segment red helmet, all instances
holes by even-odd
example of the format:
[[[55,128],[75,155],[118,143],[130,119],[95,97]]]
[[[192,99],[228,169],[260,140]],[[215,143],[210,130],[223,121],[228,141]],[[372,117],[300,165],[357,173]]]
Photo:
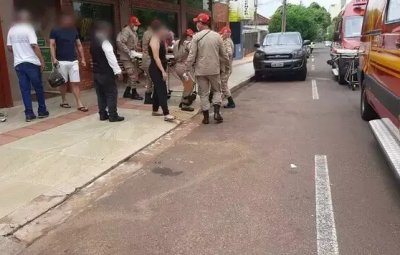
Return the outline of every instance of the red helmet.
[[[186,28],[185,35],[188,36],[193,36],[194,35],[194,31],[192,29],[188,28],[187,30]]]
[[[206,13],[199,13],[201,14],[197,14],[199,15],[193,19],[193,22],[197,23],[198,22],[205,23],[203,24],[208,24],[210,21],[210,16]]]
[[[133,24],[135,26],[140,26],[141,24],[139,20],[136,16],[131,16],[129,20],[129,24]]]
[[[226,26],[222,28],[221,29],[219,33],[222,34],[227,33],[231,33],[231,29],[227,26]]]

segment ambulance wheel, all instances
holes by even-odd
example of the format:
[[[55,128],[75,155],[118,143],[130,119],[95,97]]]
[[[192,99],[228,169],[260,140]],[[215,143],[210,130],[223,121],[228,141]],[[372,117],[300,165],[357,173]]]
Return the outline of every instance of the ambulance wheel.
[[[360,108],[361,118],[366,121],[369,121],[377,118],[377,115],[375,111],[371,105],[369,104],[366,93],[366,89],[364,88],[363,88],[361,93],[361,97]]]
[[[339,59],[338,64],[338,83],[341,85],[347,85],[347,83],[345,79],[346,73],[349,67],[347,63],[343,60]]]

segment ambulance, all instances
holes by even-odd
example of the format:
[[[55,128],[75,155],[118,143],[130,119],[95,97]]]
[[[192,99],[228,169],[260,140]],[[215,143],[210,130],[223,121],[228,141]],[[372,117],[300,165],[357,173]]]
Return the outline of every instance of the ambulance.
[[[336,20],[334,32],[334,40],[331,47],[331,58],[328,62],[332,67],[332,72],[339,84],[343,85],[358,86],[357,77],[357,71],[359,51],[361,39],[361,31],[363,22],[363,18],[368,0],[353,0],[347,4],[335,19]]]
[[[398,177],[400,177],[400,134],[399,130],[400,126],[400,0],[369,0],[362,29],[360,51],[359,79],[361,84],[361,91],[360,110],[362,119],[369,121],[370,126],[382,149]]]

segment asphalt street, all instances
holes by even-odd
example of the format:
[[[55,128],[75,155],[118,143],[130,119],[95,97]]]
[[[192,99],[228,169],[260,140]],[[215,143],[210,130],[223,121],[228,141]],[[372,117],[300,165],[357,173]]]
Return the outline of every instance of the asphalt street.
[[[140,158],[131,159],[141,163],[140,174],[135,174],[117,184],[107,186],[110,192],[81,207],[78,213],[70,217],[61,224],[54,226],[21,253],[26,255],[87,254],[183,254],[187,255],[212,254],[297,254],[316,254],[320,255],[341,254],[359,255],[370,254],[400,254],[400,188],[366,122],[362,121],[359,115],[360,91],[352,91],[346,87],[338,85],[333,79],[326,61],[329,57],[328,49],[317,49],[309,60],[309,76],[305,82],[279,79],[251,83],[236,94],[237,109],[223,111],[224,124],[197,125],[201,120],[201,116],[197,116],[181,131],[188,133],[181,137],[177,131],[168,137],[170,146],[141,162]]]

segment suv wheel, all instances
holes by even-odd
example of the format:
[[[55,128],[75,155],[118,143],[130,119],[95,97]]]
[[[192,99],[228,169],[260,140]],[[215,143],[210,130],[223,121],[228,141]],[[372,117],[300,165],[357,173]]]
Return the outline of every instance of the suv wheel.
[[[369,103],[367,98],[366,91],[365,87],[364,86],[361,93],[361,97],[360,108],[361,118],[366,121],[369,121],[377,118],[377,115],[375,111]]]
[[[255,71],[255,73],[254,77],[255,81],[261,81],[263,77],[262,73],[259,71]]]
[[[307,67],[305,63],[300,71],[299,70],[298,76],[298,80],[303,81],[305,81],[307,77]]]

